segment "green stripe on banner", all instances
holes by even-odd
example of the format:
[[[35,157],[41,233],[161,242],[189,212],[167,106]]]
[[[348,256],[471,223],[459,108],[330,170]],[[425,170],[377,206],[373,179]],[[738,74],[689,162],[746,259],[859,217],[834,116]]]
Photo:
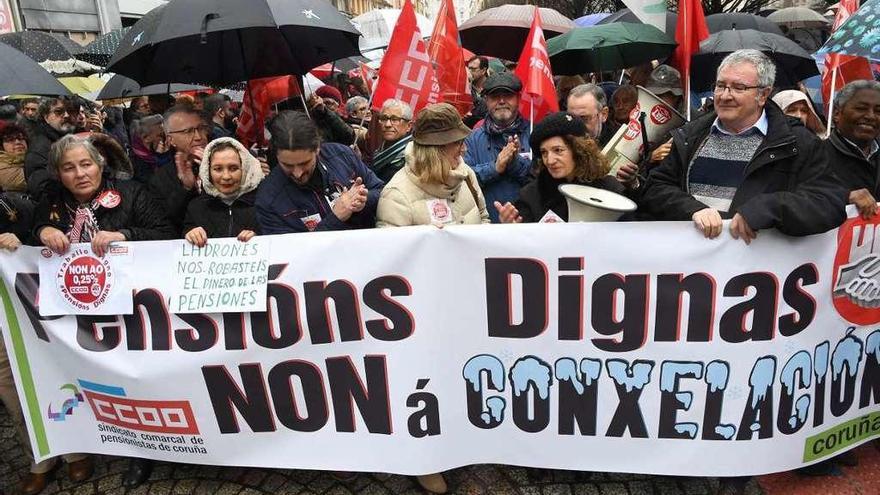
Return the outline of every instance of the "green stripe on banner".
[[[808,437],[805,443],[804,456],[804,462],[809,462],[835,453],[861,441],[880,435],[880,412],[874,412],[838,425],[819,434]]]
[[[32,375],[17,316],[4,280],[0,276],[0,294],[6,314],[10,336],[17,362],[28,411],[30,416],[39,454],[43,456],[48,455],[50,451],[38,401]]]

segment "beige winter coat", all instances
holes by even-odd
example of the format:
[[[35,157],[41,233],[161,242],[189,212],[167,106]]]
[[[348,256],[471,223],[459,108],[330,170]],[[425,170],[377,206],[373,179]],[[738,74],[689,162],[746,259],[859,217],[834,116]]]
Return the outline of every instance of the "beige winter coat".
[[[426,184],[421,182],[411,169],[411,145],[407,149],[405,166],[394,175],[384,188],[379,199],[377,214],[377,227],[421,225],[430,225],[477,224],[490,222],[484,198],[473,170],[462,161],[451,171],[446,184]]]

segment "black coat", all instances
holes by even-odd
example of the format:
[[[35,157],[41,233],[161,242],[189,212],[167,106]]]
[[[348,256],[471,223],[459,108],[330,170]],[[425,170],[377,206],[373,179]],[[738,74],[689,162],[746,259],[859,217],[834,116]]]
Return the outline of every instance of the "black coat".
[[[828,157],[834,172],[846,188],[850,191],[866,189],[876,198],[880,197],[880,152],[874,154],[870,159],[866,159],[860,149],[845,140],[835,128],[824,144]]]
[[[48,169],[49,152],[53,143],[59,140],[64,134],[48,125],[45,120],[41,119],[33,125],[24,165],[25,173],[29,195],[39,201],[52,180],[53,180]]]
[[[24,244],[33,244],[32,233],[35,205],[26,195],[14,192],[0,193],[0,233],[13,233]]]
[[[566,222],[568,221],[568,205],[565,197],[558,189],[559,185],[569,183],[566,181],[553,178],[546,168],[542,168],[536,180],[529,183],[520,190],[519,197],[514,204],[522,218],[524,223],[531,223],[538,222],[550,209]],[[625,187],[612,176],[605,176],[599,179],[588,182],[574,182],[577,184],[607,190],[621,195],[625,194]]]
[[[189,202],[198,195],[196,188],[189,190],[185,188],[178,178],[176,165],[172,162],[162,166],[154,173],[149,183],[149,190],[156,199],[159,206],[165,214],[174,231],[174,238],[181,238],[183,223]],[[198,178],[197,167],[194,172]]]
[[[787,235],[801,236],[821,233],[837,227],[845,220],[848,192],[834,175],[820,140],[797,120],[786,117],[776,104],[768,101],[765,107],[768,120],[768,132],[746,168],[744,177],[734,196],[729,210],[722,217],[731,218],[736,213],[740,213],[753,230],[775,228]],[[672,132],[673,143],[671,152],[663,162],[651,171],[641,201],[641,206],[647,208],[658,220],[691,221],[694,213],[708,207],[688,194],[688,174],[694,155],[708,135],[717,115],[713,112],[696,119]]]
[[[93,212],[101,230],[122,233],[128,241],[163,240],[175,238],[174,231],[149,191],[136,181],[105,181],[102,189],[114,189],[121,194],[120,204],[113,208],[99,207]],[[37,206],[34,231],[35,237],[39,239],[39,232],[43,227],[52,226],[67,234],[74,225],[68,206],[77,204],[71,194],[58,183],[53,181],[44,197]]]
[[[203,193],[189,203],[183,226],[184,235],[192,229],[198,227],[204,228],[209,238],[237,237],[242,230],[251,230],[258,234],[260,233],[255,211],[256,189],[241,196],[230,205],[228,205],[220,199]]]

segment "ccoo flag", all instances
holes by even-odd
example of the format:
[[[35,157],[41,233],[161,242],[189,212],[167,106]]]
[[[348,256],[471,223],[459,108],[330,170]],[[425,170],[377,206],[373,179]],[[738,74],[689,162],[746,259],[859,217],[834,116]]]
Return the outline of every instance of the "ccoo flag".
[[[559,111],[557,97],[542,27],[542,23],[538,7],[535,7],[531,30],[518,62],[515,74],[523,83],[520,105],[520,114],[528,117],[533,124],[540,121],[548,114]]]
[[[440,89],[441,100],[454,106],[462,116],[468,113],[473,106],[469,83],[465,65],[466,61],[459,37],[455,13],[452,0],[443,0],[437,17],[428,48],[429,56],[435,70]]]
[[[388,48],[383,58],[379,71],[378,81],[373,96],[372,107],[378,110],[386,100],[391,98],[403,101],[410,105],[415,113],[428,104],[439,101],[439,85],[423,39],[417,24],[414,10],[410,0],[406,0],[393,31]]]

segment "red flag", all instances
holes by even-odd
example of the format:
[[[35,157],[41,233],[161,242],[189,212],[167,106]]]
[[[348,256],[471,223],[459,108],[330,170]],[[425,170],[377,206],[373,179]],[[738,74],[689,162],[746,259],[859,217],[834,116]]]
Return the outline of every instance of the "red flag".
[[[378,76],[378,71],[370,67],[362,62],[359,62],[359,68],[360,76],[365,83],[370,92],[372,93],[375,87],[376,80]]]
[[[688,118],[690,118],[690,72],[691,56],[700,50],[700,42],[709,37],[709,33],[706,23],[702,5],[700,0],[679,0],[679,5],[675,38],[678,45],[669,63],[679,69],[683,81],[686,101],[688,105]]]
[[[409,104],[415,113],[428,104],[437,102],[439,98],[439,86],[420,31],[417,24],[414,10],[410,0],[406,0],[393,31],[388,47],[379,70],[379,79],[373,95],[373,108],[379,110],[384,102],[390,98],[401,100]]]
[[[836,80],[834,80],[835,92],[850,82],[863,79],[873,80],[870,63],[866,58],[836,53],[830,53],[825,56],[825,70],[822,76],[822,95],[827,114],[832,96],[830,91],[835,70],[837,74]],[[847,18],[858,10],[859,6],[858,0],[840,0],[831,32],[836,30]]]
[[[530,32],[518,62],[515,74],[523,83],[523,87],[520,104],[520,114],[528,118],[534,123],[538,122],[550,113],[559,111],[558,102],[542,27],[542,23],[538,7],[535,7],[533,20]]]
[[[256,144],[265,145],[264,131],[264,124],[268,115],[269,107],[274,104],[301,94],[301,90],[297,78],[293,76],[283,76],[250,80],[244,95],[236,133],[239,140],[247,147]]]
[[[466,61],[460,42],[454,8],[451,0],[443,0],[437,17],[428,48],[429,56],[435,70],[440,89],[440,99],[453,105],[462,116],[468,113],[474,105],[470,92],[470,86],[465,65]]]

